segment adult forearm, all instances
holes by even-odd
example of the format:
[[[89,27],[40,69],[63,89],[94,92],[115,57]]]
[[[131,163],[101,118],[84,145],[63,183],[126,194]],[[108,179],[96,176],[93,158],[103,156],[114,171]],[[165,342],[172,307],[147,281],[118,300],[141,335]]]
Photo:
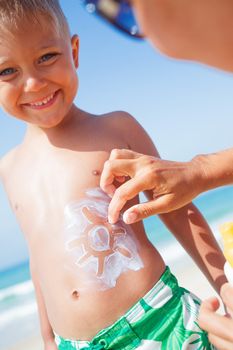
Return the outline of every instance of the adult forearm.
[[[196,183],[198,183],[198,187],[200,192],[204,192],[221,186],[233,184],[233,148],[226,150],[217,153],[205,155],[199,155],[195,157],[192,162],[197,170],[196,174]]]

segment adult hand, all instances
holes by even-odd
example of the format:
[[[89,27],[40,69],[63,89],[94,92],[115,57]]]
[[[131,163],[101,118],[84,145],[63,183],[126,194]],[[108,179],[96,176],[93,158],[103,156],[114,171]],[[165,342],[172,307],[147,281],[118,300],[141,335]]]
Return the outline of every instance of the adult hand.
[[[152,200],[145,203],[139,204],[130,208],[124,213],[123,218],[126,223],[133,223],[152,215],[160,213],[165,213],[179,208],[192,201],[201,191],[200,185],[203,174],[195,163],[195,159],[190,162],[177,162],[162,160],[156,157],[148,156],[126,149],[118,150],[115,149],[111,152],[109,160],[105,162],[104,168],[101,176],[100,187],[112,197],[109,207],[109,222],[114,223],[118,220],[120,212],[126,202],[134,197],[142,191],[150,190],[152,194]],[[115,185],[116,181],[122,184],[117,188]]]
[[[204,301],[201,306],[199,317],[199,325],[209,333],[209,338],[210,342],[214,345],[220,350],[233,350],[233,319],[217,314],[216,312],[219,307],[219,302],[217,298],[214,297]],[[227,308],[228,312],[233,316],[233,287],[228,283],[222,287],[221,294],[222,299]]]

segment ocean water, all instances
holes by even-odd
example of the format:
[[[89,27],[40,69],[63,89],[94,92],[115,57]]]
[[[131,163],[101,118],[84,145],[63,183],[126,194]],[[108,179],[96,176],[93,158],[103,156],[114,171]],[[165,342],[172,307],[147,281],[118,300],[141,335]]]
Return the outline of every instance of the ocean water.
[[[36,316],[37,311],[33,286],[30,277],[28,262],[25,262],[17,266],[14,266],[9,269],[0,272],[0,350],[6,350],[16,342],[33,333],[38,326],[38,320]],[[203,194],[194,201],[210,225],[217,239],[220,237],[218,231],[219,225],[227,221],[233,221],[233,186],[228,186]],[[151,217],[145,221],[145,227],[149,238],[162,254],[168,264],[174,264],[181,259],[184,252],[181,248],[177,250],[177,244],[175,240],[169,232],[157,217]]]
[[[219,237],[218,228],[219,230],[219,225],[223,222],[231,220],[233,221],[233,186],[227,186],[203,194],[193,201],[209,224],[214,232],[215,236]],[[160,247],[169,244],[173,239],[170,233],[162,223],[157,217],[153,217],[145,220],[145,226],[148,236],[153,243]]]

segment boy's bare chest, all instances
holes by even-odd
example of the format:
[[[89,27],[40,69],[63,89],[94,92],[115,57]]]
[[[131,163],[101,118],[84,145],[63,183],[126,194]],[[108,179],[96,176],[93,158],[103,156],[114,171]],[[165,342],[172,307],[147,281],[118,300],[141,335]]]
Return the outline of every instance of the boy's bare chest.
[[[54,227],[62,218],[65,207],[69,202],[83,198],[87,189],[98,187],[104,163],[109,158],[109,153],[104,151],[96,152],[63,152],[52,157],[44,158],[34,162],[33,167],[27,167],[25,162],[23,169],[19,166],[12,175],[7,184],[6,189],[13,209],[21,225],[24,232],[29,230],[33,222],[34,230],[42,228],[45,223],[49,226]]]

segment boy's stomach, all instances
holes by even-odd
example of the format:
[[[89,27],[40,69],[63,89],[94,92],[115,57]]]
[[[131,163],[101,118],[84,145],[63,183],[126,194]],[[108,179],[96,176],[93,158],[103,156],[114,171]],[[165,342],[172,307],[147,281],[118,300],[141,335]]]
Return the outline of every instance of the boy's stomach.
[[[123,242],[122,237],[118,244],[109,243],[111,249],[96,252],[92,247],[74,241],[74,249],[68,250],[67,237],[63,249],[62,244],[57,244],[55,240],[45,244],[37,258],[38,274],[48,316],[51,325],[54,331],[63,338],[85,340],[90,340],[102,329],[112,324],[128,310],[135,303],[157,282],[164,271],[165,265],[160,255],[147,239],[142,224],[134,224],[133,247],[130,246],[131,241]],[[80,259],[81,245],[83,249],[83,253]],[[137,252],[134,251],[136,241]],[[104,264],[100,263],[101,256]],[[72,238],[68,242],[73,243]],[[78,250],[79,254],[74,253]],[[128,266],[125,265],[128,260]]]

